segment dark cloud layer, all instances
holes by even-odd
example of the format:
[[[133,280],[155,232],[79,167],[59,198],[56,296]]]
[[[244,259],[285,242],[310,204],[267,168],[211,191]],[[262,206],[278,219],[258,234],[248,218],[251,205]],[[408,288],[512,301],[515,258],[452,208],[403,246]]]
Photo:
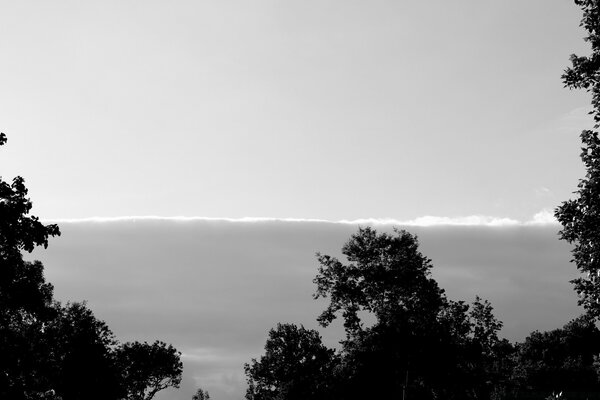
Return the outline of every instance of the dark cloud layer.
[[[86,300],[98,317],[105,320],[121,341],[161,339],[174,344],[184,355],[184,381],[180,390],[165,392],[159,399],[189,400],[198,385],[208,389],[215,400],[242,399],[245,387],[242,364],[261,354],[268,330],[278,322],[295,322],[316,329],[315,319],[324,306],[324,302],[311,299],[314,288],[312,281],[317,269],[314,252],[338,255],[343,244],[356,229],[353,225],[313,222],[258,222],[133,220],[113,222],[62,223],[62,237],[53,239],[49,248],[33,255],[44,262],[48,280],[54,283],[56,296],[61,300]],[[576,276],[575,269],[569,262],[569,246],[557,240],[557,226],[447,227],[409,227],[410,231],[419,235],[422,252],[433,260],[433,274],[450,298],[471,301],[477,294],[492,301],[498,317],[504,321],[503,335],[511,340],[522,340],[530,331],[557,328],[577,315],[576,297],[568,281]],[[343,333],[338,324],[321,331],[328,344],[335,345]],[[392,230],[388,225],[377,229]]]

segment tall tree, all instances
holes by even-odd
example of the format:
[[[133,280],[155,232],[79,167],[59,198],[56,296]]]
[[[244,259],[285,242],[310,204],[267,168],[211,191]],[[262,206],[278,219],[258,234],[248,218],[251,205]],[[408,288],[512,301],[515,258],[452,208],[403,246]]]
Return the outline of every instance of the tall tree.
[[[338,393],[342,399],[383,398],[400,398],[408,393],[411,398],[479,399],[489,397],[503,372],[493,362],[501,352],[503,342],[498,339],[497,333],[502,325],[493,315],[490,303],[477,298],[472,308],[463,302],[449,301],[431,275],[432,262],[420,252],[417,238],[404,230],[395,230],[393,234],[377,233],[373,228],[360,228],[341,249],[348,263],[327,255],[318,254],[319,272],[314,281],[317,285],[316,297],[329,297],[329,305],[317,320],[326,327],[341,313],[347,333],[343,346],[340,371],[342,385]],[[370,314],[370,325],[365,316]]]
[[[331,399],[329,388],[331,382],[332,371],[336,362],[336,357],[334,351],[325,347],[318,332],[291,324],[278,324],[275,329],[271,329],[265,346],[265,354],[258,360],[254,359],[244,367],[249,386],[246,395],[246,400],[304,400]]]
[[[437,317],[444,304],[443,291],[430,275],[431,261],[420,252],[417,238],[404,230],[395,230],[393,234],[381,233],[368,227],[359,229],[343,246],[342,252],[349,263],[345,263],[332,256],[317,254],[320,270],[314,281],[318,287],[314,298],[324,297],[329,298],[329,305],[318,318],[321,325],[326,327],[341,313],[346,331],[346,339],[344,343],[344,373],[350,380],[342,397],[359,398],[366,396],[381,397],[400,397],[409,377],[410,390],[419,397],[426,398],[432,394],[425,393],[431,386],[432,373],[439,362],[433,363],[435,353],[439,353],[437,343]],[[369,315],[376,320],[372,326],[366,328],[363,316]],[[369,381],[374,384],[366,386]]]
[[[598,135],[600,124],[600,2],[596,0],[574,0],[584,13],[580,25],[588,32],[584,40],[591,44],[591,54],[587,56],[571,55],[571,67],[566,69],[562,77],[565,86],[571,89],[584,89],[592,94],[592,108],[590,112],[595,122],[593,129],[584,130],[581,134],[582,148],[581,157],[586,169],[586,176],[579,181],[576,198],[564,202],[555,210],[555,215],[562,226],[559,237],[574,245],[572,259],[582,276],[572,281],[579,296],[579,303],[593,316],[600,317],[600,229],[600,159],[600,139]]]
[[[36,345],[35,338],[39,337],[42,332],[44,324],[54,316],[53,301],[53,286],[45,281],[43,274],[43,266],[39,261],[31,262],[24,261],[22,252],[31,252],[37,246],[47,246],[49,238],[60,234],[57,225],[43,225],[37,217],[30,215],[32,204],[28,197],[23,178],[17,176],[9,183],[0,177],[0,398],[22,399],[34,393],[47,391],[43,375],[35,372],[44,359],[39,357],[38,351],[43,350]],[[0,146],[4,145],[7,140],[5,133],[0,133]]]
[[[57,225],[43,225],[36,216],[29,215],[32,205],[22,177],[16,177],[9,183],[0,178],[0,399],[21,400],[45,399],[80,400],[87,399],[120,400],[127,396],[133,399],[150,399],[156,392],[169,386],[177,387],[181,379],[182,365],[177,350],[159,341],[153,345],[135,343],[119,346],[112,332],[104,322],[97,319],[84,303],[62,305],[53,299],[53,286],[44,279],[42,262],[28,262],[23,259],[23,253],[32,251],[39,246],[47,247],[49,238],[61,234]],[[0,147],[6,143],[6,135],[0,132]]]
[[[180,354],[173,346],[157,340],[152,344],[136,342],[127,342],[116,349],[117,362],[122,372],[128,400],[150,400],[160,391],[170,387],[178,388],[182,378],[183,365],[180,359]]]
[[[379,324],[393,323],[395,318],[402,314],[410,313],[413,317],[424,320],[434,318],[443,304],[443,290],[439,288],[436,281],[430,276],[431,260],[422,255],[418,249],[419,244],[416,237],[403,230],[395,230],[393,235],[385,233],[379,235],[375,229],[368,227],[359,229],[342,248],[342,252],[350,263],[344,264],[336,258],[318,253],[319,271],[313,282],[318,286],[314,298],[327,297],[331,300],[329,305],[318,318],[319,323],[326,328],[341,312],[347,334],[351,336],[358,334],[363,330],[363,322],[360,317],[360,312],[367,312],[374,316]]]

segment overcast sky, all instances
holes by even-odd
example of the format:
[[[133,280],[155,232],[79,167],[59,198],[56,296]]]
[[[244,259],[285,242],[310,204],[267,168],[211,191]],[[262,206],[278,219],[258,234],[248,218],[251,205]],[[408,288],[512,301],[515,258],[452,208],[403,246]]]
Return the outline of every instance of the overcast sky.
[[[4,177],[25,176],[38,214],[45,218],[115,217],[128,215],[309,218],[332,220],[364,218],[411,219],[427,215],[450,217],[484,215],[525,220],[569,197],[580,175],[578,133],[587,126],[588,96],[563,89],[560,76],[572,52],[586,53],[578,7],[566,0],[440,1],[264,1],[0,1],[0,119],[9,139],[0,164]]]
[[[268,331],[279,322],[290,322],[318,329],[316,318],[326,306],[326,302],[311,299],[316,286],[311,282],[317,272],[316,251],[339,257],[342,245],[357,228],[356,224],[338,224],[318,222],[167,220],[152,220],[61,223],[62,237],[53,239],[47,250],[39,250],[33,255],[44,262],[47,279],[55,285],[55,296],[62,301],[87,301],[98,318],[105,320],[121,341],[160,339],[172,344],[183,353],[184,379],[180,390],[166,391],[160,400],[190,400],[197,387],[207,388],[215,400],[241,400],[246,388],[242,364],[262,355]],[[477,294],[491,301],[497,317],[505,323],[500,336],[520,342],[532,331],[557,329],[581,313],[575,293],[569,281],[577,276],[575,267],[569,264],[569,246],[557,240],[558,225],[482,226],[407,226],[408,231],[419,235],[422,253],[433,260],[433,276],[451,299],[472,302]],[[334,346],[343,338],[343,328],[335,325],[321,331],[327,345]],[[392,225],[376,225],[377,230],[391,230]]]

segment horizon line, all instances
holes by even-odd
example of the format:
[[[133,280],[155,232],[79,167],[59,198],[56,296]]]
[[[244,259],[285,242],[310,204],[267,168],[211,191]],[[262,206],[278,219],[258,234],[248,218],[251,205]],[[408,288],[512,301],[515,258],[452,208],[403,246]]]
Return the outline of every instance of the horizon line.
[[[245,217],[233,218],[229,217],[171,216],[129,216],[107,217],[61,218],[39,219],[45,223],[99,223],[149,221],[196,222],[196,221],[242,223],[291,222],[322,223],[352,225],[380,225],[419,226],[423,227],[436,226],[475,226],[498,227],[559,225],[551,211],[545,209],[537,213],[530,220],[522,221],[505,217],[496,217],[481,215],[475,215],[456,217],[444,217],[427,215],[410,220],[400,220],[392,218],[367,218],[332,220],[313,218],[288,218],[266,217]]]

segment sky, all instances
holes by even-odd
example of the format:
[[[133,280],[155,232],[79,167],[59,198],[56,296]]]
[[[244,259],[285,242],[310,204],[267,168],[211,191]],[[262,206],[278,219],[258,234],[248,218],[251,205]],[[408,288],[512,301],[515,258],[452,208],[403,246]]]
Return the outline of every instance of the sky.
[[[572,53],[587,54],[577,6],[565,0],[444,1],[336,0],[176,1],[15,1],[0,0],[0,130],[9,136],[0,153],[1,178],[25,177],[36,215],[47,221],[58,221],[64,234],[38,253],[60,300],[87,300],[96,314],[107,322],[121,340],[166,340],[182,351],[185,368],[182,390],[165,394],[160,400],[188,400],[199,385],[208,389],[216,400],[241,399],[245,388],[241,365],[260,355],[268,330],[278,322],[296,322],[312,327],[323,304],[312,300],[316,250],[335,254],[358,225],[372,224],[383,230],[399,225],[420,234],[423,252],[434,260],[434,276],[452,299],[472,300],[477,293],[491,300],[504,326],[502,333],[512,340],[522,340],[530,331],[558,328],[580,312],[569,280],[574,277],[567,245],[557,240],[553,209],[571,196],[584,172],[579,157],[579,131],[590,127],[588,95],[563,88],[560,77]],[[341,330],[335,327],[322,332],[327,344],[336,344]]]
[[[586,115],[590,103],[586,94],[564,90],[560,77],[571,53],[586,54],[578,7],[565,0],[419,2],[326,0],[290,1],[32,1],[0,1],[0,120],[9,140],[0,162],[3,176],[23,175],[27,180],[37,213],[45,218],[71,218],[137,216],[197,216],[219,218],[267,217],[337,220],[367,218],[413,219],[424,216],[459,217],[478,215],[527,220],[543,209],[551,209],[570,195],[583,171],[579,161],[578,132],[589,126]]]

